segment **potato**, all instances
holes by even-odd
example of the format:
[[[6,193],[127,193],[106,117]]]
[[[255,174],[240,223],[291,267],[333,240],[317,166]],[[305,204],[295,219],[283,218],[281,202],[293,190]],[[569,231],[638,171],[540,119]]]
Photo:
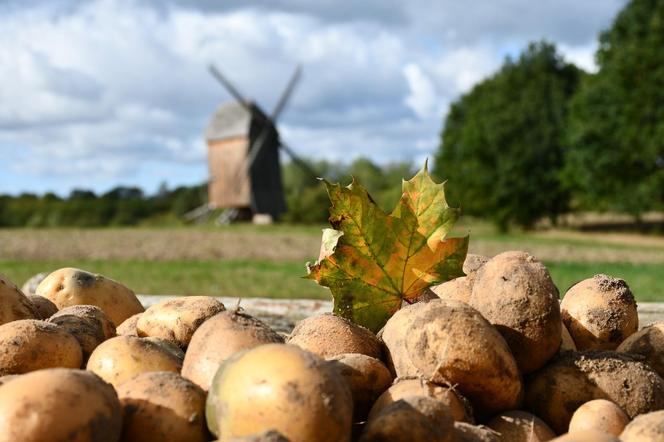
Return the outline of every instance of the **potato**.
[[[272,429],[278,431],[293,442],[315,441],[320,442],[349,441],[351,434],[352,410],[352,399],[350,391],[341,375],[328,363],[314,354],[292,345],[280,344],[266,344],[236,354],[222,364],[214,378],[207,398],[206,415],[209,429],[221,440],[250,435]]]
[[[137,313],[128,318],[119,325],[117,326],[116,331],[117,335],[134,336],[138,337],[137,324],[138,320],[143,313]]]
[[[661,442],[664,438],[664,410],[660,410],[640,415],[636,417],[633,421],[628,424],[620,435],[621,442]]]
[[[378,332],[378,336],[383,342],[387,349],[392,349],[399,354],[400,357],[394,359],[388,350],[385,356],[387,366],[395,377],[400,378],[412,376],[418,372],[417,368],[413,364],[409,357],[402,351],[405,347],[406,332],[409,328],[417,316],[416,311],[426,309],[428,302],[418,302],[414,304],[405,306],[396,312],[387,322],[383,329]]]
[[[94,349],[100,344],[106,340],[115,336],[115,326],[108,316],[100,308],[90,305],[78,305],[63,308],[46,321],[57,325],[75,337],[80,344],[83,354],[83,362],[85,363]]]
[[[26,319],[11,322],[0,326],[0,375],[15,374],[21,374],[45,368],[61,367],[70,368],[80,368],[82,363],[82,350],[77,340],[63,329],[54,324],[39,320]]]
[[[470,400],[477,415],[486,417],[500,412],[518,408],[523,396],[523,384],[514,359],[503,337],[484,318],[480,313],[465,303],[451,300],[432,300],[419,306],[415,305],[400,309],[403,315],[413,315],[406,323],[410,324],[407,329],[401,330],[406,346],[394,347],[386,341],[387,347],[395,366],[413,366],[417,372],[404,373],[399,376],[423,377],[438,383],[447,383],[453,386]],[[386,325],[383,336],[389,332],[391,318]],[[403,319],[398,319],[399,323],[403,323]],[[401,362],[408,358],[410,362]]]
[[[547,269],[531,255],[525,252],[513,251],[502,253],[491,259],[477,271],[469,304],[476,309],[502,334],[515,358],[520,371],[525,375],[540,368],[558,352],[561,342],[561,317],[558,292]]]
[[[116,388],[124,382],[141,373],[160,371],[166,371],[179,373],[182,365],[182,359],[178,357],[174,351],[163,345],[148,339],[130,336],[118,336],[107,340],[98,346],[92,353],[87,364],[87,369],[98,375]]]
[[[220,364],[238,351],[244,350],[268,343],[283,343],[283,338],[268,326],[259,320],[245,313],[236,310],[228,311],[228,310],[214,316],[203,323],[193,335],[185,356],[181,374],[207,391]]]
[[[20,291],[16,285],[0,274],[0,325],[16,320],[27,319],[42,319],[36,308],[28,298]]]
[[[662,377],[664,377],[664,322],[660,322],[645,327],[626,338],[618,347],[616,351],[640,357],[658,373]]]
[[[462,277],[459,277],[443,283],[431,287],[430,290],[438,297],[442,299],[452,299],[468,303],[471,296],[474,279],[473,277],[466,276]]]
[[[621,353],[605,351],[564,352],[560,357],[532,376],[527,386],[526,403],[531,411],[546,422],[551,428],[559,434],[566,432],[573,413],[584,403],[594,399],[609,399],[620,407],[632,418],[639,414],[664,408],[664,380],[653,370],[644,363],[638,362]]]
[[[4,385],[5,384],[13,379],[17,378],[22,375],[2,375],[4,376],[0,376],[0,386]]]
[[[449,408],[441,402],[427,396],[408,396],[389,405],[367,422],[365,427],[360,437],[359,442],[401,441],[406,442],[455,442],[454,427]]]
[[[120,405],[114,389],[92,373],[83,370],[58,368],[35,371],[21,376],[1,386],[0,393],[0,442],[35,442],[52,441],[85,442],[89,441],[108,442],[115,442],[119,440],[122,426],[122,414]]]
[[[457,442],[500,442],[501,440],[499,434],[487,427],[483,426],[477,426],[464,422],[455,422],[454,427],[455,437]]]
[[[54,314],[58,312],[58,308],[53,302],[46,298],[42,296],[34,295],[27,295],[27,297],[33,305],[40,317],[34,319],[41,319],[45,320],[49,318]]]
[[[487,426],[500,434],[500,440],[504,442],[540,442],[549,441],[557,436],[542,420],[528,412],[518,410],[514,410],[499,414],[488,421]]]
[[[463,271],[466,276],[456,278],[441,284],[432,286],[429,290],[441,299],[453,299],[465,302],[468,302],[472,291],[472,287],[474,282],[475,272],[485,264],[490,259],[484,256],[475,254],[467,254],[466,258],[463,265]]]
[[[563,320],[579,350],[596,349],[611,350],[616,349],[623,340],[638,330],[638,318],[636,302],[628,286],[624,280],[600,274],[577,283],[568,290],[561,303],[562,316]]]
[[[573,433],[568,433],[561,436],[557,438],[551,440],[551,442],[622,442],[616,437],[608,433],[596,430],[584,430]]]
[[[98,274],[93,274],[86,271],[73,268],[62,268],[48,275],[39,285],[36,290],[36,294],[48,298],[60,309],[74,305],[94,305],[103,310],[111,319],[116,326],[132,315],[144,311],[143,307],[132,290],[113,280]]]
[[[332,314],[321,314],[306,318],[298,323],[291,334],[287,344],[296,345],[303,349],[310,351],[324,358],[346,353],[360,353],[378,359],[383,359],[383,352],[382,345],[379,340],[371,331],[348,320]]]
[[[559,352],[572,351],[577,351],[577,348],[566,326],[562,322],[561,329],[561,344]]]
[[[452,388],[448,386],[439,385],[424,379],[400,379],[387,389],[374,403],[369,413],[368,420],[377,414],[388,405],[407,396],[428,396],[442,402],[449,407],[452,418],[457,421],[473,422],[472,411],[469,403]]]
[[[573,414],[570,422],[568,432],[572,433],[583,430],[597,430],[619,436],[630,420],[626,413],[617,405],[610,401],[602,399],[596,399],[587,402],[580,406]]]
[[[263,432],[247,436],[237,437],[226,439],[225,442],[291,442],[287,438],[277,431],[275,430],[268,430]]]
[[[185,350],[197,328],[205,321],[218,313],[224,311],[224,305],[211,296],[190,296],[164,300],[150,307],[141,315],[136,324],[137,335],[143,337],[149,336],[171,341]]]
[[[327,360],[337,367],[348,384],[350,388],[353,399],[354,421],[364,421],[373,403],[391,384],[393,379],[390,372],[381,361],[366,355],[350,353],[337,355]]]
[[[117,392],[124,411],[124,419],[122,437],[123,442],[137,441],[142,442],[162,442],[167,440],[171,442],[205,442],[209,439],[205,421],[205,406],[206,396],[204,391],[188,380],[173,372],[148,372],[140,374],[118,386]]]

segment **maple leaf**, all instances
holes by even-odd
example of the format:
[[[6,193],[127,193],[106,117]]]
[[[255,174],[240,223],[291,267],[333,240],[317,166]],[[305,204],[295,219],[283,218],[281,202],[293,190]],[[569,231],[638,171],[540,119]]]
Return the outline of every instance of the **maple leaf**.
[[[354,180],[347,188],[324,181],[331,203],[329,222],[334,229],[324,229],[319,259],[314,265],[307,264],[309,278],[330,289],[334,299],[334,313],[377,332],[401,306],[403,300],[413,302],[426,287],[464,275],[462,268],[468,248],[468,237],[445,238],[459,216],[459,210],[448,206],[444,194],[444,184],[437,184],[430,178],[426,164],[411,180],[403,181],[403,194],[392,214],[387,214],[378,207],[365,189]]]

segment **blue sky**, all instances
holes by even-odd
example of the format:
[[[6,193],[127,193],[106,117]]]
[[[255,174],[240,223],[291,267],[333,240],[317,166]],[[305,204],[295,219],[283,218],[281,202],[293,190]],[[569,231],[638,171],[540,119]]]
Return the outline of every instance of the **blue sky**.
[[[137,185],[152,193],[164,181],[170,186],[199,183],[207,178],[206,149],[202,133],[215,107],[231,98],[207,72],[206,66],[213,61],[245,94],[271,110],[297,62],[303,64],[303,77],[279,123],[282,138],[302,156],[344,161],[363,155],[382,163],[398,160],[422,161],[436,150],[441,125],[450,103],[500,66],[506,55],[516,55],[530,41],[545,38],[556,43],[567,59],[591,71],[598,32],[608,27],[625,0],[478,0],[471,3],[458,0],[425,1],[369,0],[363,2],[323,0],[222,1],[70,0],[0,0],[0,193],[54,191],[65,196],[73,187],[105,191],[117,185]]]

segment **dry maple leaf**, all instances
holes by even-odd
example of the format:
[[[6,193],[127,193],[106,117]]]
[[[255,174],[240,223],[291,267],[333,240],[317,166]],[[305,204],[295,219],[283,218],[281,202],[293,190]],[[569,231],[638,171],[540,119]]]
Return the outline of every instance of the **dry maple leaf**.
[[[413,302],[426,287],[464,275],[462,268],[468,248],[468,238],[445,238],[459,216],[459,210],[449,207],[445,200],[443,184],[436,184],[429,176],[426,165],[411,180],[403,182],[403,194],[393,213],[387,214],[378,207],[364,188],[355,181],[346,187],[324,181],[332,204],[329,219],[333,229],[324,229],[320,258],[314,265],[307,265],[309,273],[307,277],[330,289],[334,299],[334,312],[374,331],[378,331],[401,306],[403,300]]]

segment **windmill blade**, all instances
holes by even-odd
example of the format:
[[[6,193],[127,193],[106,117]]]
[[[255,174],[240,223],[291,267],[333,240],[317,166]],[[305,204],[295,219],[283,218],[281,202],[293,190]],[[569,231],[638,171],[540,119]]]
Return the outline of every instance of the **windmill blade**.
[[[209,65],[209,70],[214,77],[218,80],[237,101],[248,111],[250,111],[250,109],[247,101],[233,84],[212,64]]]
[[[301,65],[298,65],[296,68],[287,85],[272,113],[271,117],[272,121],[276,121],[279,116],[283,110],[289,99],[291,95],[294,88],[299,80],[301,76]]]
[[[319,178],[319,174],[305,161],[298,156],[287,144],[281,142],[280,146],[290,157],[293,162],[294,162],[309,175],[312,179],[316,180]]]

